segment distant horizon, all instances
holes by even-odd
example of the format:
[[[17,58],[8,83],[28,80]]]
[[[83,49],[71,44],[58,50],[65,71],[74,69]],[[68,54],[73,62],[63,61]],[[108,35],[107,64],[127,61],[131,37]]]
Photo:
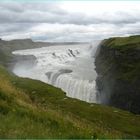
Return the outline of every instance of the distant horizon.
[[[89,42],[81,42],[83,41],[79,42],[81,41],[77,42],[72,41],[66,42],[54,42],[41,40],[34,40],[31,38],[17,38],[8,40],[0,38],[0,42],[1,40],[4,41],[14,41],[18,40],[16,41],[23,40],[30,40],[34,42],[44,42],[48,43],[46,42],[51,43],[91,43]]]
[[[50,41],[38,40],[34,40],[31,38],[17,38],[8,40],[1,38],[0,37],[0,42],[1,40],[4,41],[13,41],[26,40],[30,40],[34,42],[38,42],[51,43],[93,43],[95,41],[101,41],[111,38],[115,38],[122,37],[120,38],[125,37],[138,36],[140,36],[140,34],[134,34],[134,35],[120,36],[114,36],[110,37],[112,36],[102,39],[97,40],[99,39],[91,41],[88,42],[87,40],[87,42],[81,41],[76,41],[78,42],[74,41],[76,42],[72,41],[68,41],[60,42]]]

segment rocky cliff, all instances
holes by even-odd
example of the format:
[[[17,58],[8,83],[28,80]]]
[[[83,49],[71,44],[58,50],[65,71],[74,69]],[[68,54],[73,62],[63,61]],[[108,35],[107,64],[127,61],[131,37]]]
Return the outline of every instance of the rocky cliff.
[[[123,109],[128,110],[134,113],[140,113],[140,36],[133,36],[129,37],[120,37],[107,39],[102,42],[97,52],[95,64],[96,66],[96,70],[98,74],[97,83],[97,87],[99,91],[98,95],[99,95],[100,98],[102,103],[117,107]]]

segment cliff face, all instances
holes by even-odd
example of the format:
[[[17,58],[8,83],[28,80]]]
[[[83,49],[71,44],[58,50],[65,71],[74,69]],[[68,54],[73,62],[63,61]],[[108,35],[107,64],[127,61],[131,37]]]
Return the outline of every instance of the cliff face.
[[[99,91],[99,93],[98,93],[102,103],[117,107],[123,109],[128,110],[134,113],[140,113],[140,36],[130,36],[132,37],[114,38],[108,39],[103,41],[100,46],[98,53],[95,60],[96,70],[98,74],[97,83],[97,87]]]

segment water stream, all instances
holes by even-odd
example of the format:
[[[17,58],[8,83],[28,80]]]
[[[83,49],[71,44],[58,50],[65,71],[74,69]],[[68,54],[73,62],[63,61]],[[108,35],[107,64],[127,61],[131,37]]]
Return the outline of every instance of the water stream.
[[[93,103],[98,103],[96,87],[96,82],[95,82],[97,75],[95,70],[94,59],[95,52],[98,44],[98,42],[95,43],[91,45],[89,44],[63,45],[59,45],[34,49],[31,49],[14,51],[13,54],[18,55],[34,55],[36,58],[36,63],[35,65],[31,67],[29,63],[27,63],[17,62],[17,63],[14,68],[13,71],[16,75],[23,77],[29,77],[27,78],[37,79],[55,86],[60,88],[65,91],[67,96],[70,97],[79,99],[88,102]]]

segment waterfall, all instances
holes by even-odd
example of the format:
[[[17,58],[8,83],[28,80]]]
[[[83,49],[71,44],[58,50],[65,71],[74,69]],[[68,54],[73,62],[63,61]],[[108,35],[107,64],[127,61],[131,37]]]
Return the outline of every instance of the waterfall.
[[[67,75],[63,76],[62,75],[58,77],[56,81],[55,86],[60,87],[65,91],[66,91],[66,95],[70,97],[75,98],[88,102],[96,102],[96,96],[95,81],[91,82],[91,83],[87,80],[79,80],[72,78],[68,77]]]
[[[63,45],[59,45],[34,49],[22,50],[14,51],[13,54],[18,55],[34,55],[36,58],[37,64],[33,67],[27,71],[27,66],[25,66],[25,72],[23,66],[22,67],[22,72],[20,72],[20,67],[21,63],[18,67],[16,66],[13,70],[13,72],[18,75],[23,77],[27,77],[40,80],[60,88],[64,91],[65,91],[67,96],[70,97],[79,99],[87,102],[94,103],[92,102],[97,103],[96,88],[96,75],[94,63],[94,56],[96,48],[98,42],[95,43],[91,45],[89,44]]]

